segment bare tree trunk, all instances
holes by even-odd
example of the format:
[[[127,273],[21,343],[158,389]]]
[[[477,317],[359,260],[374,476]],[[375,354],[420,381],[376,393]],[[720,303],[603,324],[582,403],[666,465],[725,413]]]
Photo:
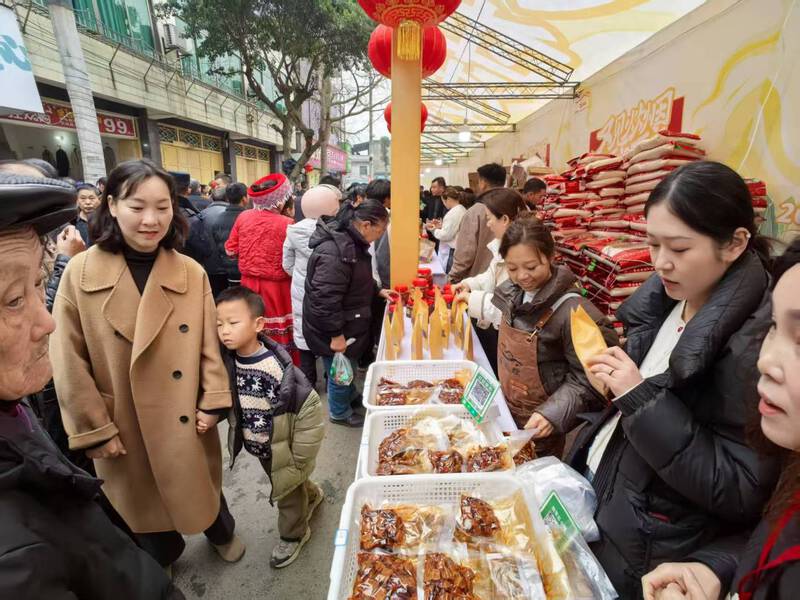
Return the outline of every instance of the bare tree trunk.
[[[320,170],[324,177],[328,169],[327,149],[331,131],[331,114],[332,94],[331,79],[320,72],[320,80],[322,83],[320,91],[320,109],[321,114],[320,127],[318,134],[318,138],[320,145]]]
[[[61,59],[65,82],[73,113],[80,148],[84,176],[84,180],[92,182],[106,175],[102,144],[90,82],[71,3],[67,0],[49,0],[49,9],[55,37]]]

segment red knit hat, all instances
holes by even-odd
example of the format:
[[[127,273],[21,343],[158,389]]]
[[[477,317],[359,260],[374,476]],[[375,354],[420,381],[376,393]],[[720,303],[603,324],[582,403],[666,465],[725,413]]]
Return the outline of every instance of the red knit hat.
[[[252,200],[254,207],[262,209],[272,209],[283,205],[291,193],[291,186],[289,180],[284,174],[277,173],[263,177],[252,184],[248,189],[248,197]]]

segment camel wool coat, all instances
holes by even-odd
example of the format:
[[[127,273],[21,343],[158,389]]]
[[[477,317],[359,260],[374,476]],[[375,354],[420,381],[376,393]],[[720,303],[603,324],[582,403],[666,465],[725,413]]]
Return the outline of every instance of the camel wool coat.
[[[58,326],[49,341],[55,385],[71,449],[91,448],[119,435],[128,455],[95,461],[98,478],[104,479],[103,491],[134,533],[143,533],[175,530],[185,534],[201,533],[211,525],[219,513],[221,485],[221,446],[216,429],[199,436],[196,431],[196,409],[209,410],[231,407],[229,381],[220,353],[216,329],[216,312],[207,276],[199,263],[172,250],[160,249],[141,297],[122,253],[110,253],[95,246],[71,259],[64,273],[52,312]]]

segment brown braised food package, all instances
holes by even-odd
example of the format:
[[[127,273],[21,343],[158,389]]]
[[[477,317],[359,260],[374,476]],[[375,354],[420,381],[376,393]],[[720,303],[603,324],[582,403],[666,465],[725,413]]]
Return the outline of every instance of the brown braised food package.
[[[360,537],[360,550],[372,550],[377,548],[385,550],[391,550],[403,545],[405,538],[405,525],[403,520],[395,510],[389,509],[372,509],[368,505],[364,505],[361,512]]]
[[[417,588],[416,565],[414,560],[393,555],[364,552],[358,552],[358,568],[352,594],[348,600],[417,600]]]
[[[461,566],[445,554],[439,553],[430,553],[425,556],[423,582],[424,600],[478,600],[473,591],[475,573],[467,567]]]
[[[388,435],[380,444],[378,450],[378,466],[376,471],[377,475],[392,475],[413,474],[423,472],[430,472],[430,466],[427,459],[427,455],[424,450],[425,444],[423,439],[408,428],[401,428]]]
[[[535,444],[532,438],[530,439],[514,454],[513,458],[515,465],[519,466],[536,458]]]
[[[506,446],[502,445],[493,447],[479,446],[467,453],[466,472],[488,472],[502,470],[508,468],[506,459],[508,454]]]
[[[447,379],[442,382],[438,397],[440,402],[444,404],[460,404],[464,391],[464,385],[459,379],[451,378],[452,379]]]
[[[501,530],[500,523],[493,509],[486,501],[466,495],[462,495],[460,502],[460,517],[458,520],[457,535],[463,533],[470,537],[477,537],[492,538]]]
[[[462,454],[455,450],[447,451],[437,451],[429,450],[429,458],[432,464],[435,473],[462,473],[464,461]]]

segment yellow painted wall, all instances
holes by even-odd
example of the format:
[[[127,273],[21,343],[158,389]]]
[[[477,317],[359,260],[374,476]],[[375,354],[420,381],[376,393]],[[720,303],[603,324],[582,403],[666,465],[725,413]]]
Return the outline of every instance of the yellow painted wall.
[[[270,174],[270,163],[255,159],[250,159],[240,156],[236,156],[236,168],[237,180],[249,186],[263,176]]]

